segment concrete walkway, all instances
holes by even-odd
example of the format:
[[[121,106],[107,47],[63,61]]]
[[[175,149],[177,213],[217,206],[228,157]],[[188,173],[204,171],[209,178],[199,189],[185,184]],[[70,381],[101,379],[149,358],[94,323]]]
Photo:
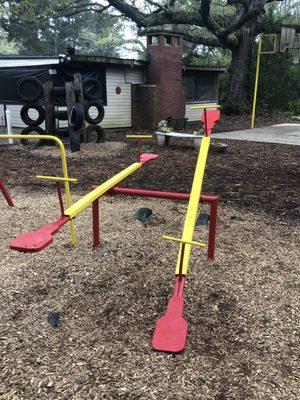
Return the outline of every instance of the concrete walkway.
[[[213,134],[213,138],[223,139],[242,140],[258,142],[273,143],[285,144],[292,145],[296,145],[300,146],[300,124],[294,123],[287,123],[274,125],[268,127],[260,128],[249,129],[238,131],[227,132],[223,133]]]

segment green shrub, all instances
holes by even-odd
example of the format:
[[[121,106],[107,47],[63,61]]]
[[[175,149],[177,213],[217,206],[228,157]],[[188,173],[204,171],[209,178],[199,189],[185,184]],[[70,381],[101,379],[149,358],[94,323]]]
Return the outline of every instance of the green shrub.
[[[288,107],[290,111],[291,111],[293,115],[300,115],[300,99],[296,99],[298,100],[289,101],[288,103]]]

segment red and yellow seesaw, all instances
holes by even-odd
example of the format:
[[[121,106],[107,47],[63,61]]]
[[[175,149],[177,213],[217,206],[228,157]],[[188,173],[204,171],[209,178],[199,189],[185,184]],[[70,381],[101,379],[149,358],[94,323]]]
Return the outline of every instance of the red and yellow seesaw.
[[[56,186],[62,215],[62,217],[64,209],[60,185],[63,181],[65,187],[66,201],[67,206],[70,207],[72,203],[70,187],[70,183],[74,183],[78,180],[71,178],[69,178],[65,147],[62,141],[58,138],[54,136],[50,135],[28,135],[14,134],[9,136],[9,138],[22,140],[23,139],[32,140],[37,139],[41,140],[54,141],[58,146],[60,154],[61,159],[62,177],[44,176],[37,176],[38,179],[52,181],[56,182]],[[8,191],[1,180],[0,183],[0,188],[9,205],[14,207],[14,205]],[[76,243],[76,237],[74,224],[74,220],[69,220],[69,224],[71,240],[72,245]],[[0,140],[7,140],[8,134],[0,134]],[[59,223],[56,221],[55,227]]]
[[[140,155],[139,160],[123,170],[84,196],[65,210],[59,219],[35,231],[25,233],[19,236],[10,243],[10,248],[22,252],[38,252],[50,245],[53,241],[54,234],[57,233],[62,226],[69,222],[73,222],[74,218],[81,212],[92,204],[95,204],[100,197],[105,194],[112,188],[140,168],[146,163],[156,159],[159,155],[146,153]],[[40,176],[39,178],[50,178]],[[65,181],[62,177],[61,179]]]
[[[157,321],[151,344],[155,350],[174,353],[182,352],[186,346],[187,323],[183,316],[183,294],[185,281],[187,276],[191,251],[192,246],[204,247],[205,243],[200,243],[193,240],[198,208],[199,200],[204,200],[201,194],[212,129],[215,123],[220,117],[219,111],[208,115],[206,109],[217,107],[208,105],[192,107],[196,109],[204,109],[203,118],[205,135],[202,139],[198,157],[191,191],[190,195],[176,193],[160,192],[133,189],[118,188],[115,186],[146,163],[157,158],[157,154],[140,154],[140,142],[138,142],[138,153],[139,161],[128,167],[104,183],[97,187],[66,210],[60,219],[33,232],[28,232],[20,236],[10,243],[10,247],[15,250],[26,252],[35,252],[43,249],[53,242],[53,237],[60,227],[74,219],[78,214],[92,204],[93,208],[94,228],[94,245],[99,243],[98,206],[98,199],[106,193],[136,195],[174,199],[185,199],[190,198],[181,239],[164,235],[164,239],[180,243],[175,273],[176,278],[173,293],[168,303],[166,314]],[[213,258],[215,233],[217,197],[213,196],[205,196],[207,201],[214,205],[214,219],[212,233],[212,255],[208,258]],[[139,140],[143,136],[131,136]]]
[[[184,305],[183,294],[185,282],[187,276],[191,251],[192,246],[205,247],[204,243],[197,242],[193,240],[194,233],[198,209],[199,199],[201,195],[206,164],[210,143],[210,137],[215,121],[219,119],[221,113],[217,110],[211,114],[211,119],[207,113],[206,108],[216,108],[216,106],[205,106],[204,111],[204,137],[202,138],[191,191],[183,230],[182,237],[178,238],[164,235],[163,239],[174,241],[180,243],[175,274],[176,278],[172,296],[168,303],[166,314],[157,321],[152,340],[152,345],[155,350],[167,352],[176,353],[183,351],[186,345],[187,329],[187,323],[183,316],[183,307]],[[202,109],[204,106],[196,106],[192,109]]]

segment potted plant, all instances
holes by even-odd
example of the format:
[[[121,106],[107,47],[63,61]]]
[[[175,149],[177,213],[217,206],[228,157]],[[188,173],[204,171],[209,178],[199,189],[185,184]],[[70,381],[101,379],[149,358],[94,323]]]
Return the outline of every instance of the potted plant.
[[[196,130],[192,133],[195,135],[194,144],[195,147],[198,148],[200,147],[201,141],[204,135],[204,132],[202,128],[198,129],[200,130]]]
[[[164,133],[170,132],[171,131],[168,125],[168,121],[166,120],[161,120],[158,125],[158,131]]]
[[[166,140],[165,134],[171,131],[171,130],[168,125],[168,121],[166,120],[161,120],[158,125],[158,131],[159,133],[163,133],[165,135],[157,135],[158,143],[158,144],[163,145],[165,144],[165,140]]]

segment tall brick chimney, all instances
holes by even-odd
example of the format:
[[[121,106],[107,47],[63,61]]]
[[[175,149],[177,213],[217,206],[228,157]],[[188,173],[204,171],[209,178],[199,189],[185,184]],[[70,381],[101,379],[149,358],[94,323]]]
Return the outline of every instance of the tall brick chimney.
[[[157,109],[155,115],[156,123],[169,117],[174,118],[184,118],[185,114],[185,103],[184,92],[182,82],[182,38],[176,35],[156,34],[149,34],[147,37],[147,48],[149,63],[147,69],[147,84],[152,84],[157,86]]]

